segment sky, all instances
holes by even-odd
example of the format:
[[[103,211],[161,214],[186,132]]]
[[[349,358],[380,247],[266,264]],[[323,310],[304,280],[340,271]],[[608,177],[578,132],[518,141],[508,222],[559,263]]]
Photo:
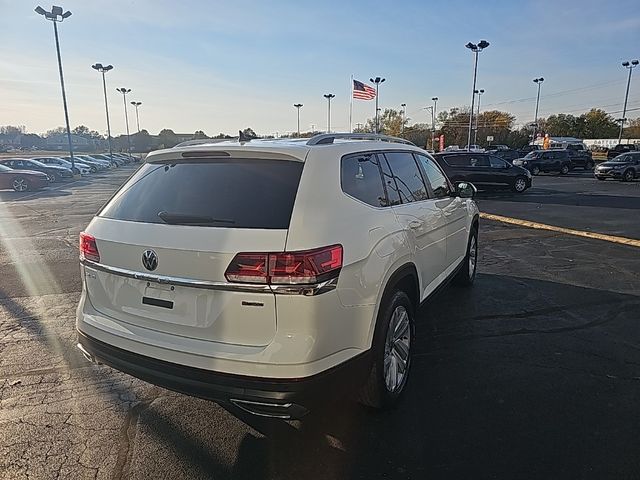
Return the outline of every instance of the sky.
[[[266,1],[64,0],[61,6],[73,14],[58,26],[71,126],[82,125],[107,133],[101,75],[90,67],[93,63],[114,64],[107,76],[108,98],[113,136],[125,132],[123,97],[115,87],[131,88],[127,101],[141,101],[140,126],[155,135],[164,127],[184,134],[203,129],[207,134],[234,133],[249,126],[262,135],[296,131],[296,103],[303,103],[300,113],[301,130],[327,129],[327,101],[322,95],[333,92],[331,130],[349,131],[350,76],[365,82],[378,75],[387,80],[380,88],[380,108],[398,108],[405,102],[409,123],[431,121],[425,108],[438,96],[437,111],[471,104],[473,54],[463,45],[486,39],[491,45],[479,55],[477,88],[485,89],[480,108],[507,110],[516,116],[518,125],[534,121],[536,87],[531,79],[543,76],[539,116],[561,113],[578,114],[597,106],[620,118],[628,74],[620,62],[640,57],[640,0],[487,0],[483,2],[455,0],[339,1],[276,0]],[[38,4],[23,0],[0,0],[3,19],[0,31],[0,125],[24,125],[29,132],[41,133],[64,124],[63,112],[52,24],[33,11]],[[353,126],[375,115],[374,101],[353,100]],[[629,117],[640,116],[640,78],[633,78],[629,98]],[[131,131],[136,131],[134,108],[129,105]]]

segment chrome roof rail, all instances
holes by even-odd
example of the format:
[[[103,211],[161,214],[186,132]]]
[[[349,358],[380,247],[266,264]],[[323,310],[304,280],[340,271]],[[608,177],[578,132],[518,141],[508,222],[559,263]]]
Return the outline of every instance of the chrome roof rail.
[[[415,144],[407,140],[400,138],[381,134],[363,133],[327,133],[325,134],[319,134],[312,137],[306,142],[306,145],[311,146],[317,145],[332,144],[335,139],[356,140],[385,141],[392,143],[400,143],[415,146]]]

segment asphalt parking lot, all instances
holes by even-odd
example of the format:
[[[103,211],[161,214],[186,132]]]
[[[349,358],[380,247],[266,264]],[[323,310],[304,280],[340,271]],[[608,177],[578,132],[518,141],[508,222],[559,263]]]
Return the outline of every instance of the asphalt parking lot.
[[[420,308],[412,376],[404,400],[396,410],[383,413],[369,412],[346,398],[298,423],[251,418],[209,402],[170,392],[101,366],[89,365],[75,349],[74,316],[80,289],[77,254],[77,234],[135,167],[128,167],[37,193],[0,192],[0,477],[5,478],[218,478],[363,478],[590,478],[640,478],[640,251],[637,247],[490,221],[481,221],[479,276],[473,289],[448,288]],[[478,200],[482,212],[640,240],[640,183],[598,182],[587,173],[575,172],[563,177],[544,175],[534,178],[534,188],[519,197],[508,193],[480,193]]]

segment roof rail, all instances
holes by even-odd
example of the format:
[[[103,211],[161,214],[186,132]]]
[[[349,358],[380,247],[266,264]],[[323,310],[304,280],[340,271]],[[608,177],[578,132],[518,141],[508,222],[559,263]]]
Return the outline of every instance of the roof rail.
[[[315,145],[332,144],[335,139],[358,140],[371,140],[384,141],[392,143],[400,143],[415,146],[414,143],[404,139],[396,137],[379,134],[363,133],[328,133],[324,134],[319,134],[312,137],[305,144],[311,146]]]

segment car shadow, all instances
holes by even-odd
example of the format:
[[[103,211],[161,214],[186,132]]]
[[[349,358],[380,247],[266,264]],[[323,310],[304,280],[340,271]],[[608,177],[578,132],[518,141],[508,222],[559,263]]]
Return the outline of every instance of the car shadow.
[[[550,478],[565,477],[602,478],[615,471],[620,479],[638,464],[633,445],[637,446],[637,424],[627,421],[636,414],[640,382],[632,379],[640,373],[639,331],[635,328],[640,297],[546,281],[495,275],[479,275],[476,288],[470,290],[448,289],[420,308],[412,376],[400,405],[391,411],[375,412],[344,399],[295,423],[252,416],[229,406],[227,410],[258,433],[246,433],[240,443],[231,478]],[[614,354],[614,345],[624,353]]]

